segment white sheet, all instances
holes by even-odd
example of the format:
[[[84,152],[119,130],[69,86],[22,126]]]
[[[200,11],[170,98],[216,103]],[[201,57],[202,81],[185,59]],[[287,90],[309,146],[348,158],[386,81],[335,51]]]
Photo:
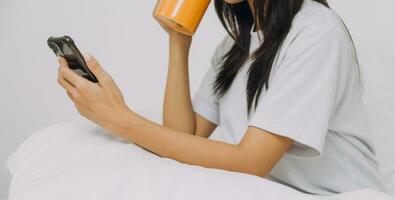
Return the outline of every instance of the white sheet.
[[[370,189],[365,189],[328,197],[310,195],[304,194],[290,188],[265,179],[250,175],[183,164],[173,160],[159,157],[135,145],[120,140],[116,137],[112,136],[102,129],[92,124],[82,123],[66,122],[47,127],[35,133],[21,144],[17,151],[11,154],[6,164],[12,176],[9,200],[39,200],[82,199],[86,200],[123,199],[155,200],[162,199],[181,200],[224,199],[245,200],[264,199],[268,200],[287,199],[304,199],[308,200],[329,199],[356,199],[395,200],[393,197]]]

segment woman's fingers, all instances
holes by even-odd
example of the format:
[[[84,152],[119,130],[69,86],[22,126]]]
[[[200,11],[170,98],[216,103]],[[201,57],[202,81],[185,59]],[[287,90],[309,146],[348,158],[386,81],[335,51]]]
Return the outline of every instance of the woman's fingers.
[[[66,63],[65,59],[60,57],[58,60],[59,60],[60,66],[58,70],[58,75],[57,82],[66,90],[68,95],[72,101],[77,102],[79,102],[78,101],[80,97],[79,93],[78,93],[76,85],[81,86],[81,84],[77,81],[81,81],[83,82],[86,80],[79,80],[85,78],[81,77],[73,71],[72,70],[68,68],[67,61]],[[69,81],[71,80],[75,82],[73,82]]]
[[[76,97],[78,97],[78,95],[75,87],[65,79],[61,76],[59,75],[57,80],[59,84],[60,85],[65,89],[68,95],[72,101],[77,102]]]
[[[57,81],[66,91],[71,92],[74,87],[74,86],[65,79],[60,75],[58,75],[58,77]]]
[[[170,29],[164,24],[162,22],[155,14],[161,5],[163,0],[158,0],[156,4],[152,14],[154,18],[164,30],[168,33],[169,33],[173,30]]]
[[[67,92],[67,94],[71,100],[75,102],[76,101],[72,94],[69,92]]]
[[[90,71],[95,75],[99,82],[100,83],[107,78],[108,75],[104,70],[99,63],[91,54],[87,53],[84,56],[84,58]]]
[[[63,58],[61,57],[60,56],[58,60],[60,64],[59,71],[59,75],[61,76],[74,86],[74,87],[79,88],[85,87],[85,85],[90,84],[90,81],[79,75],[68,67],[67,61]]]

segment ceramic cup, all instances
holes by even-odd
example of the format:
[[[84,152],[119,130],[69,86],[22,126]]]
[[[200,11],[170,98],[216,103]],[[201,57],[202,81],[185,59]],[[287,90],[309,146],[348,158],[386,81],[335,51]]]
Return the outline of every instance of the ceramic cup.
[[[193,35],[195,32],[209,5],[211,0],[160,0],[154,11],[154,17],[163,24],[169,28],[184,34],[189,35]]]

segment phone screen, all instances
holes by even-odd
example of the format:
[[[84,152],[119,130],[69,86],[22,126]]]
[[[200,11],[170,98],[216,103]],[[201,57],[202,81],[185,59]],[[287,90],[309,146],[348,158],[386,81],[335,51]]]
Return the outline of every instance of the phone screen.
[[[65,36],[61,37],[50,37],[47,42],[49,46],[57,56],[59,56],[64,57],[68,64],[70,69],[71,69],[81,76],[82,76],[93,82],[98,82],[96,78],[93,73],[89,70],[86,64],[82,55],[78,49],[75,45],[73,40],[68,36]]]

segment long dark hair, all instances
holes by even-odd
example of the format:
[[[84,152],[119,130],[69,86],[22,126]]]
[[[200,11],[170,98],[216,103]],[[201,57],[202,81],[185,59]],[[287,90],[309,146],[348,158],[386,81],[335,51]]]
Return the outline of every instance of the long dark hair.
[[[218,17],[228,33],[232,37],[235,42],[229,51],[222,57],[223,63],[216,78],[213,89],[220,99],[230,87],[239,70],[247,60],[249,56],[249,52],[251,36],[250,32],[253,27],[260,27],[264,37],[264,42],[252,55],[253,61],[248,71],[248,78],[246,91],[247,95],[247,106],[248,114],[250,114],[253,101],[255,96],[255,102],[254,107],[256,108],[260,94],[264,86],[268,89],[269,85],[268,82],[274,59],[282,43],[289,31],[294,17],[300,9],[304,0],[254,0],[254,11],[252,13],[247,0],[236,4],[229,4],[224,2],[224,0],[215,0],[215,7]],[[326,0],[313,0],[324,5],[329,8],[329,6]]]

